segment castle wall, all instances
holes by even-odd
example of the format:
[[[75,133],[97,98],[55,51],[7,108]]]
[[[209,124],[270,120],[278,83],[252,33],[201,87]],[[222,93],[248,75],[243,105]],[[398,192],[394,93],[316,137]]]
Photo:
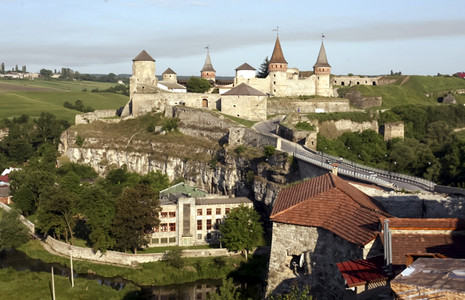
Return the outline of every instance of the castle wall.
[[[257,96],[235,95],[223,95],[221,99],[221,112],[232,116],[241,118],[253,121],[263,121],[267,119],[267,96]]]
[[[333,76],[331,79],[333,85],[345,86],[364,85],[379,85],[380,76],[374,77],[349,76]]]
[[[404,138],[404,123],[402,122],[388,122],[383,125],[382,130],[384,134],[384,139],[385,141],[394,139],[395,138]]]
[[[215,109],[217,108],[220,95],[218,94],[185,93],[179,93],[160,92],[153,94],[134,94],[132,100],[132,116],[140,116],[153,111],[163,111],[166,105],[183,105],[196,108],[202,108]]]
[[[273,115],[288,114],[293,112],[308,113],[315,113],[316,109],[321,109],[325,112],[339,112],[350,111],[349,101],[346,99],[339,98],[335,99],[327,100],[322,99],[302,100],[293,101],[289,100],[279,100],[269,99],[267,105],[268,115]]]

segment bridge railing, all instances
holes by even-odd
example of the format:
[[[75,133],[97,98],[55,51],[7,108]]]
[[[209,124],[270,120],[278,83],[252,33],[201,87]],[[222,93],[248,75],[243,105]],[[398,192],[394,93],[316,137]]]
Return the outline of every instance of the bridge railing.
[[[419,184],[423,185],[427,189],[433,191],[436,183],[422,178],[394,172],[360,164],[350,160],[345,159],[341,159],[341,157],[337,157],[326,153],[313,151],[314,150],[306,149],[317,155],[320,155],[328,160],[336,163],[343,164],[362,170],[369,172],[373,172],[377,174],[382,175],[387,178],[391,178],[400,181],[411,183]],[[348,175],[356,178],[361,178],[355,176],[354,172],[348,172],[353,174]],[[344,169],[339,169],[338,172],[345,175],[349,174],[344,174],[345,169],[342,173],[340,171]],[[321,162],[317,161],[317,165]],[[357,175],[362,175],[361,173]]]
[[[376,184],[381,186],[392,187],[392,184],[387,181],[380,178],[375,177],[368,175],[363,174],[353,171],[345,170],[347,169],[338,168],[338,174],[340,174],[359,179]],[[333,166],[332,165],[325,162],[314,159],[297,153],[294,153],[294,157],[296,158],[307,162],[321,167],[328,170],[332,170]]]

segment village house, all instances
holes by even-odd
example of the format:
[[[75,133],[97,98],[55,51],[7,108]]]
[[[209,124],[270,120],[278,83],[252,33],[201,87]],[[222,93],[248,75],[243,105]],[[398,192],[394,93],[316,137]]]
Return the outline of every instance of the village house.
[[[270,257],[267,293],[278,293],[288,290],[295,281],[301,285],[309,285],[318,299],[341,299],[345,291],[345,283],[335,263],[355,259],[365,259],[378,256],[383,254],[380,221],[391,216],[384,211],[382,206],[373,199],[333,173],[328,173],[321,176],[309,179],[281,190],[276,198],[270,218],[273,223],[271,251]]]
[[[214,195],[209,195],[204,191],[188,185],[184,183],[179,183],[171,187],[160,192],[160,203],[162,210],[160,214],[160,225],[154,228],[149,245],[150,247],[165,246],[188,246],[210,244],[220,244],[220,237],[218,227],[231,210],[242,205],[253,207],[252,201],[244,197],[234,197]]]

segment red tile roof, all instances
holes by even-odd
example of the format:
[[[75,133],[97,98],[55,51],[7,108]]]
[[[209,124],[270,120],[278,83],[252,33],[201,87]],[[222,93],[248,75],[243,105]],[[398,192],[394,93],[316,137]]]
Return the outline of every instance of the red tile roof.
[[[362,259],[356,260],[352,260],[336,264],[341,274],[346,281],[348,287],[353,287],[368,284],[366,283],[373,282],[382,281],[387,279],[387,275],[383,269],[384,263],[384,259],[382,256],[375,257],[364,260]]]
[[[465,220],[462,219],[452,218],[437,219],[429,218],[418,219],[412,218],[393,218],[389,220],[389,228],[392,229],[418,230],[465,230]]]
[[[321,227],[328,230],[350,242],[360,245],[364,245],[374,239],[378,233],[380,217],[382,219],[391,216],[385,213],[375,201],[365,194],[332,173],[327,174],[307,180],[296,185],[287,188],[280,191],[274,204],[271,216],[272,221],[276,222],[307,226]]]
[[[0,174],[0,181],[7,182],[9,182],[10,181],[8,176],[7,175],[1,176]]]

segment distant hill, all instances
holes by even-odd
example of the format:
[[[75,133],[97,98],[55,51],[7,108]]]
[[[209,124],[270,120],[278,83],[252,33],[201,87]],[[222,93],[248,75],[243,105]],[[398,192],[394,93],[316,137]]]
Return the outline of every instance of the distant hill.
[[[396,106],[408,104],[433,105],[438,104],[438,98],[447,95],[447,93],[459,90],[465,90],[465,79],[447,76],[422,76],[413,75],[409,76],[388,76],[385,78],[396,79],[394,83],[387,85],[370,86],[360,85],[352,87],[343,87],[338,90],[339,94],[343,94],[348,90],[356,89],[364,96],[382,96],[383,100],[382,108],[390,108]],[[465,104],[465,94],[452,93],[458,103]]]

